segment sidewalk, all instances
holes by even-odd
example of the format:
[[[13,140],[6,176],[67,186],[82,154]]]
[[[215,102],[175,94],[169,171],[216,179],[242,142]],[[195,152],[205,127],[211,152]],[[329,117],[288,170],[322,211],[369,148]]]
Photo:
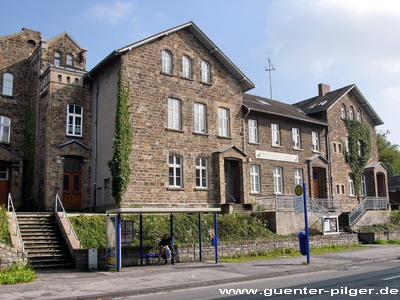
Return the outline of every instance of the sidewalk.
[[[400,245],[373,245],[374,248],[355,251],[311,256],[311,265],[305,265],[306,257],[296,257],[268,260],[261,260],[243,263],[178,263],[174,265],[160,266],[148,266],[123,268],[121,272],[80,272],[73,270],[60,270],[42,271],[38,273],[38,277],[35,281],[30,283],[10,286],[4,285],[0,286],[0,299],[104,299],[121,296],[151,294],[151,293],[236,282],[240,282],[264,278],[284,276],[302,273],[307,273],[330,270],[338,270],[360,265],[388,261],[400,258]]]

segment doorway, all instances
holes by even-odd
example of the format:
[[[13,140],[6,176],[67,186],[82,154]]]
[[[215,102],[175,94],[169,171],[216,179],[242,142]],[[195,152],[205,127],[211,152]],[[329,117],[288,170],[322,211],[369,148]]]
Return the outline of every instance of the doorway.
[[[387,197],[386,186],[385,174],[383,173],[377,173],[376,177],[377,181],[377,191],[378,197]]]
[[[68,207],[79,208],[81,207],[81,197],[82,175],[82,158],[73,156],[66,156],[64,163],[63,186],[63,203],[64,207]]]
[[[323,198],[327,198],[327,189],[326,170],[323,168],[313,168],[313,198],[317,198],[318,199]]]
[[[7,204],[9,189],[9,168],[7,165],[1,164],[0,165],[0,205],[5,204]]]
[[[231,203],[238,204],[243,202],[242,199],[242,162],[238,160],[230,159],[225,159],[224,163],[225,185],[225,191],[226,203]]]

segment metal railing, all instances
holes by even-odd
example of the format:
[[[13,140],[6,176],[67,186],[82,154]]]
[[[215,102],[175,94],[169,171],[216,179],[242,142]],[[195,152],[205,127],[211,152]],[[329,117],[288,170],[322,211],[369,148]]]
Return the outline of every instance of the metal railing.
[[[330,212],[342,211],[341,210],[341,200],[337,199],[318,198],[313,198],[313,199],[315,202],[326,210]]]
[[[308,208],[308,211],[310,211],[316,216],[319,218],[321,218],[325,216],[330,216],[330,213],[322,206],[316,201],[318,199],[312,199],[308,196],[307,195],[307,200],[308,200],[307,204]]]
[[[9,213],[11,208],[12,214],[12,219],[15,219],[16,229],[16,234],[17,236],[20,240],[22,247],[22,252],[24,252],[24,242],[21,235],[20,229],[17,218],[14,206],[11,195],[9,192],[8,197],[7,210]]]
[[[365,197],[362,201],[349,215],[349,224],[351,228],[360,218],[365,212],[367,210],[387,210],[388,198],[384,197]]]
[[[56,194],[55,205],[55,212],[57,215],[58,211],[58,205],[61,207],[62,211],[62,218],[64,218],[64,216],[67,220],[70,228],[69,232],[70,230],[69,234],[72,234],[80,243],[80,241],[74,229],[73,228],[72,224],[64,208],[60,198],[58,194]]]

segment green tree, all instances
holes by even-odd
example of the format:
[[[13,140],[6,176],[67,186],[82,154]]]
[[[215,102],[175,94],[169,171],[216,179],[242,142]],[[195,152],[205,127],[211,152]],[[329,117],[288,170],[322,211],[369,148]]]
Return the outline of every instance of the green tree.
[[[400,152],[399,145],[393,144],[389,141],[387,136],[391,133],[389,131],[383,132],[382,131],[377,133],[377,139],[378,151],[379,161],[383,163],[388,169],[388,177],[400,175]]]

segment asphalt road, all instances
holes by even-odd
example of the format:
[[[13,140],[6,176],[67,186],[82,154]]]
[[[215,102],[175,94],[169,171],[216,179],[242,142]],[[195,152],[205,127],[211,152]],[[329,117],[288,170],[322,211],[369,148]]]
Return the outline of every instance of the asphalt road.
[[[118,298],[116,299],[141,299],[145,300],[158,299],[168,300],[185,299],[264,299],[268,298],[279,299],[362,299],[400,299],[400,260],[364,266],[344,271],[330,271],[259,280],[209,287],[211,288],[199,288],[159,294],[134,297]],[[251,294],[247,296],[243,289],[247,289]],[[239,288],[245,294],[233,294],[237,293]]]

